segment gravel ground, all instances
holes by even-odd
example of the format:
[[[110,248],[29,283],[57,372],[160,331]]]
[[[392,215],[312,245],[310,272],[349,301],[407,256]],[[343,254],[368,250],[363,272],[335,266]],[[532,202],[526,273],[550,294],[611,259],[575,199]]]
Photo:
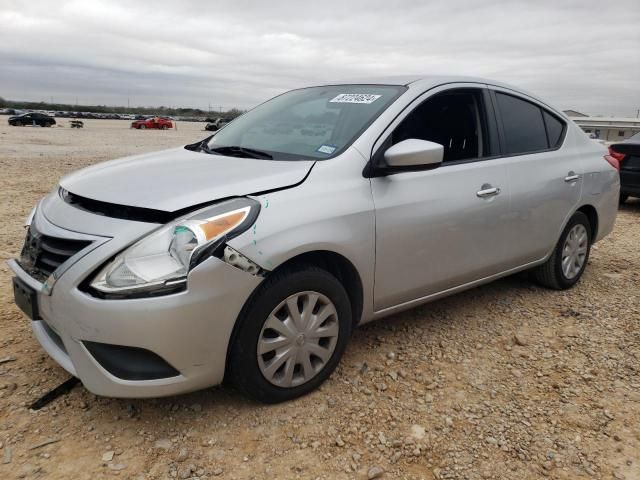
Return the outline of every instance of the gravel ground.
[[[31,401],[68,378],[64,371],[46,356],[32,336],[28,323],[12,302],[9,271],[3,260],[17,256],[23,239],[22,221],[38,198],[53,188],[61,175],[80,167],[120,156],[176,146],[205,137],[201,124],[179,124],[177,131],[130,131],[124,121],[86,121],[84,130],[57,127],[49,129],[9,127],[0,116],[1,203],[0,269],[0,478],[159,478],[278,478],[325,479],[333,478],[498,479],[575,478],[640,479],[640,201],[631,202],[621,209],[614,233],[594,247],[587,271],[578,286],[569,292],[549,291],[535,286],[522,274],[357,329],[341,365],[320,390],[298,400],[274,406],[255,404],[226,387],[165,399],[131,401],[99,398],[79,387],[36,413],[27,408]]]

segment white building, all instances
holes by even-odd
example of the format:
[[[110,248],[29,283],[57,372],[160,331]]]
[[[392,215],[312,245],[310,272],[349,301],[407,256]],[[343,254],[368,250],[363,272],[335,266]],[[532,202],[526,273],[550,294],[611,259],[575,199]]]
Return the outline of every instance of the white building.
[[[564,112],[572,120],[586,132],[589,136],[608,142],[617,142],[629,138],[640,131],[640,118],[612,117],[587,116],[578,112],[569,110]]]

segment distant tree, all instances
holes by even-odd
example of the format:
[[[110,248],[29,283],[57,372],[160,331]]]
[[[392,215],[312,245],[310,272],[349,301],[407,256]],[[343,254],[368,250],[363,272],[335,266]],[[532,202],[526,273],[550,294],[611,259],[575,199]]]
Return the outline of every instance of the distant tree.
[[[176,116],[187,117],[196,120],[203,120],[207,116],[207,112],[198,108],[180,107],[182,108],[173,108],[165,106],[155,107],[111,107],[104,105],[79,105],[39,102],[34,102],[7,100],[0,96],[0,108],[11,108],[23,110],[45,110],[75,112],[136,114],[148,116]],[[236,108],[233,108],[225,112],[219,112],[215,113],[211,112],[210,116],[215,118],[219,116],[223,118],[234,118],[244,113],[244,111]]]
[[[225,116],[232,119],[237,117],[243,114],[245,112],[241,110],[236,108],[233,108],[228,111],[227,111]]]

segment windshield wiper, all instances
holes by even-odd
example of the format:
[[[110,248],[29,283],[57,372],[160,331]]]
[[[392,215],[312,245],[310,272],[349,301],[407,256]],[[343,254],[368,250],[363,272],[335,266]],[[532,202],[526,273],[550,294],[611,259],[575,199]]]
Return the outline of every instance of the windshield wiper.
[[[273,159],[273,156],[265,152],[255,149],[238,146],[223,146],[211,149],[207,145],[205,148],[204,144],[202,148],[206,153],[215,153],[232,156],[243,157],[248,156],[249,158],[264,159]]]
[[[185,149],[193,151],[203,151],[207,153],[211,153],[211,152],[208,147],[208,143],[214,135],[210,135],[210,136],[198,142],[191,144],[185,145]]]

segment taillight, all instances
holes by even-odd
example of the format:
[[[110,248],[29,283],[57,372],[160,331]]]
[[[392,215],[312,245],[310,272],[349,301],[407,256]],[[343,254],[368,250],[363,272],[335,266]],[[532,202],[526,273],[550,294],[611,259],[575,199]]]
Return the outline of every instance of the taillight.
[[[610,164],[618,171],[620,171],[620,166],[621,162],[625,159],[625,154],[620,153],[616,151],[610,146],[608,148],[609,153],[603,157]]]

